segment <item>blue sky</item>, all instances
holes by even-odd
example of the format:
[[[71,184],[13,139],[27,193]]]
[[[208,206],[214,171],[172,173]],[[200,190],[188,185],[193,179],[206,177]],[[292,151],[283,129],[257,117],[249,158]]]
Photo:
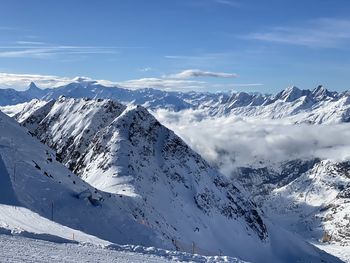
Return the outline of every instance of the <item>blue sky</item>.
[[[350,89],[349,79],[350,63],[350,2],[346,0],[271,0],[267,1],[253,0],[108,0],[101,1],[83,0],[67,1],[19,0],[1,0],[0,16],[0,87],[12,86],[22,88],[31,80],[35,80],[42,86],[50,86],[57,82],[65,82],[76,76],[81,76],[112,81],[120,85],[135,88],[150,86],[166,89],[183,90],[193,89],[213,91],[226,90],[276,92],[290,85],[295,85],[301,88],[313,88],[320,83],[333,90],[341,90]]]

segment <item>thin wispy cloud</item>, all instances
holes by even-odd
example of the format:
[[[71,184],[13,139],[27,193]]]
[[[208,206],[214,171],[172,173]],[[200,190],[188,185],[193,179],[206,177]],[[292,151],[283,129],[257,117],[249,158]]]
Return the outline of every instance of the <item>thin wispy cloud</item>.
[[[167,55],[163,57],[167,58],[165,59],[183,60],[208,60],[217,59],[217,57],[215,56],[206,55],[198,56],[181,55]]]
[[[144,72],[149,72],[153,70],[151,67],[142,67],[144,68],[140,68],[139,71]]]
[[[97,54],[117,54],[119,51],[114,50],[95,48],[71,48],[73,49],[67,48],[31,48],[27,49],[13,50],[0,51],[0,58],[36,58],[41,59],[54,58],[60,55],[66,55]]]
[[[174,91],[185,90],[200,90],[206,88],[208,84],[206,82],[190,80],[175,79],[159,78],[140,78],[142,79],[128,80],[123,82],[119,82],[118,85],[127,88],[131,89],[150,88],[154,88],[164,90],[170,90]]]
[[[264,84],[262,83],[236,83],[232,84],[213,84],[212,87],[215,88],[229,90],[234,90],[240,88],[244,88],[255,87],[264,86]]]
[[[18,28],[7,26],[0,26],[0,31],[9,31],[18,30]]]
[[[311,21],[305,24],[297,26],[283,26],[271,28],[265,31],[252,33],[243,37],[250,39],[268,42],[304,46],[312,48],[335,48],[344,46],[348,44],[350,39],[350,20],[342,19],[336,19],[324,18]]]
[[[234,73],[216,72],[206,71],[195,69],[187,69],[189,70],[185,70],[176,74],[173,74],[168,76],[169,78],[184,79],[199,77],[206,77],[225,78],[234,78],[238,77],[238,74]]]
[[[119,85],[124,87],[133,89],[146,88],[146,87],[167,90],[179,91],[184,90],[200,90],[214,88],[215,84],[204,81],[194,80],[189,80],[192,78],[204,77],[225,78],[235,78],[239,76],[234,73],[214,72],[206,71],[195,69],[188,69],[175,74],[164,75],[160,78],[144,78],[132,80],[128,80],[123,82],[118,82]]]
[[[15,43],[19,45],[44,45],[48,43],[36,41],[16,41]]]
[[[47,49],[41,48],[39,49],[25,49],[14,51],[0,51],[0,58],[46,58],[50,57],[54,54],[54,50],[50,49]]]
[[[228,6],[233,7],[238,7],[242,4],[240,2],[231,0],[215,0],[216,3],[219,4]]]
[[[208,90],[231,90],[237,88],[244,87],[259,86],[264,85],[259,83],[233,84],[219,84],[201,80],[197,80],[185,78],[155,77],[143,78],[121,81],[117,81],[94,79],[87,77],[63,77],[52,75],[28,74],[23,74],[0,72],[0,88],[14,88],[20,90],[26,89],[32,81],[42,88],[52,88],[68,84],[74,82],[83,82],[96,83],[110,87],[120,87],[130,89],[137,89],[152,88],[170,91],[190,91],[195,90],[199,91]]]
[[[211,8],[216,6],[233,7],[238,7],[242,5],[241,1],[235,0],[190,0],[192,1],[187,1],[185,2],[187,5],[205,8]]]
[[[39,59],[56,58],[59,56],[68,55],[83,55],[90,54],[88,55],[107,54],[118,54],[123,49],[142,49],[146,47],[138,46],[91,46],[69,45],[57,45],[49,44],[44,42],[36,41],[28,41],[25,40],[21,41],[16,41],[11,45],[0,45],[0,58],[35,58]]]

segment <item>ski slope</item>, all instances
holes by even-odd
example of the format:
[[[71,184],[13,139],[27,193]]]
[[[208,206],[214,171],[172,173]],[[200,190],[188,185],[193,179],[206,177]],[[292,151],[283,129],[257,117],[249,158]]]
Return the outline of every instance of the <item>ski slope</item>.
[[[57,243],[42,240],[32,239],[20,236],[0,235],[1,262],[9,262],[14,263],[18,262],[35,263],[48,263],[46,262],[58,263],[65,262],[65,263],[88,262],[100,262],[107,263],[111,262],[126,263],[140,263],[187,262],[211,263],[218,262],[245,263],[246,261],[228,257],[208,257],[164,250],[156,250],[153,248],[135,248],[136,251],[110,248],[87,244]]]

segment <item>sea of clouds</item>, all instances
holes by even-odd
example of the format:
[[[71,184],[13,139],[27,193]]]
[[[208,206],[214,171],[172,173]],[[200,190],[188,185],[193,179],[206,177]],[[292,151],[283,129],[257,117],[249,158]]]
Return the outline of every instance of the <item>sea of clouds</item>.
[[[197,110],[188,110],[176,112],[161,109],[156,111],[152,112],[157,119],[166,126],[171,129],[196,151],[212,164],[217,165],[224,174],[230,175],[234,169],[240,166],[248,166],[259,167],[269,165],[277,165],[283,162],[298,159],[307,159],[316,158],[327,159],[338,161],[350,160],[350,124],[315,125],[305,124],[293,124],[287,120],[277,120],[253,118],[240,118],[235,116],[217,117],[215,118],[206,116],[205,112]]]

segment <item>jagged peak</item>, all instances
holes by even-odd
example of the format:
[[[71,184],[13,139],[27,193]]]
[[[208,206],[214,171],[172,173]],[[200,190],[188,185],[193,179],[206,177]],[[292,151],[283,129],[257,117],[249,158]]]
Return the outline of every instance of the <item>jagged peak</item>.
[[[303,96],[305,96],[311,93],[309,90],[302,90],[297,87],[293,85],[288,87],[276,95],[276,98],[284,101],[285,102],[291,102],[296,100]]]
[[[326,96],[330,95],[330,92],[322,85],[318,85],[312,92],[312,93],[315,97]]]
[[[86,102],[90,101],[93,103],[97,103],[114,104],[122,104],[118,102],[118,101],[110,99],[95,99],[87,97],[76,98],[72,97],[68,97],[64,95],[60,95],[57,100],[57,101],[62,102],[67,101],[76,102],[74,103]]]
[[[38,90],[39,89],[40,90],[34,82],[30,82],[30,84],[28,86],[27,90]]]
[[[288,86],[287,88],[283,90],[283,93],[288,93],[301,91],[302,90],[297,87],[297,86],[291,85],[293,86]]]

